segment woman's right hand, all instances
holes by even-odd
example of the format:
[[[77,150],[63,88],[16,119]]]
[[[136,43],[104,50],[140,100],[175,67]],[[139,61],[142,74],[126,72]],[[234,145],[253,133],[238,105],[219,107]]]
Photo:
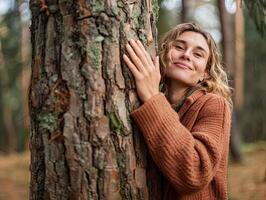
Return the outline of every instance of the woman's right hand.
[[[124,60],[134,76],[136,84],[137,93],[140,99],[144,102],[146,101],[155,95],[159,93],[159,86],[161,77],[159,63],[159,59],[158,55],[153,63],[151,57],[147,51],[145,49],[143,45],[139,40],[135,42],[132,38],[126,46],[126,48],[128,53],[130,57],[130,58],[126,55],[124,53],[123,58]]]

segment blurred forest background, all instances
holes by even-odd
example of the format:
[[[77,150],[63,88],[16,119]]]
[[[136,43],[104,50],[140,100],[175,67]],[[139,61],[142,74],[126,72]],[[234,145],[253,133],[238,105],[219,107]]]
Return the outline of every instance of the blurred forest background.
[[[266,73],[266,15],[266,3],[262,0],[253,1],[215,0],[160,0],[159,4],[160,10],[158,25],[159,38],[169,29],[179,23],[190,21],[198,23],[206,30],[210,32],[220,47],[224,60],[224,65],[229,75],[230,84],[234,89],[234,109],[231,142],[231,159],[229,171],[229,191],[231,200],[244,199],[266,199],[266,87],[265,83]],[[28,143],[30,135],[30,128],[27,101],[27,96],[31,70],[30,17],[29,0],[0,0],[0,186],[0,199],[28,199],[29,167],[29,156]]]

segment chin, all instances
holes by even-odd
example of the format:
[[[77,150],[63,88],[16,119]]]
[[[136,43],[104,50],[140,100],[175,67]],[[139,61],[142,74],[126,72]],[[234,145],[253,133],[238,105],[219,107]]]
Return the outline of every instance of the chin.
[[[194,83],[187,73],[172,73],[170,74],[166,74],[167,79],[170,81],[178,82],[179,83],[183,85],[192,86],[194,85]]]

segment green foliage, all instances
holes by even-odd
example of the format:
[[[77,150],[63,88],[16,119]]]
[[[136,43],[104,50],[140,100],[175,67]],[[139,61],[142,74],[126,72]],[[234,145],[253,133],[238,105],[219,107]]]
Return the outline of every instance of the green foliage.
[[[3,87],[10,87],[14,86],[14,78],[18,76],[21,72],[21,66],[19,46],[20,46],[20,33],[21,27],[20,23],[19,12],[15,10],[12,10],[4,15],[2,21],[1,19],[0,26],[7,31],[5,32],[7,33],[0,35],[1,44],[2,48],[2,50],[1,48],[3,55],[5,64],[4,69],[1,66],[1,82],[3,85]]]
[[[261,38],[256,30],[255,26],[250,17],[248,17],[248,13],[245,13],[245,31],[246,39],[245,50],[245,54],[244,91],[244,95],[245,102],[240,117],[241,129],[242,129],[241,133],[244,141],[248,142],[252,142],[258,140],[266,140],[266,125],[265,127],[266,117],[265,113],[266,111],[266,89],[265,84],[266,70],[265,66],[266,60],[265,56],[266,54],[266,48],[265,43],[265,39]]]
[[[247,7],[248,8],[250,17],[252,18],[255,23],[257,29],[263,38],[265,36],[266,32],[266,0],[257,0],[253,1],[249,0],[244,0],[245,4]]]
[[[152,8],[159,11],[158,15],[159,15],[157,23],[158,33],[158,39],[160,40],[162,36],[174,26],[178,24],[180,21],[178,15],[179,17],[180,8],[177,7],[173,9],[170,9],[170,10],[163,6],[162,7],[164,0],[158,0],[158,8],[154,7]]]
[[[254,143],[243,143],[241,146],[241,151],[244,153],[248,153],[263,150],[261,151],[266,151],[266,141],[258,141]]]
[[[20,77],[22,69],[21,57],[21,53],[20,49],[21,45],[21,23],[19,7],[16,1],[14,7],[9,9],[8,12],[0,16],[0,52],[1,56],[0,57],[1,62],[0,71],[0,112],[5,108],[11,111],[12,118],[13,122],[11,122],[18,137],[14,140],[19,140],[18,143],[20,146],[24,145],[24,139],[25,137],[23,127],[23,113],[21,97],[21,81]],[[0,130],[4,130],[3,123],[2,112],[0,114]],[[2,131],[0,133],[0,138],[3,139],[8,132]],[[2,144],[0,148],[3,148]]]

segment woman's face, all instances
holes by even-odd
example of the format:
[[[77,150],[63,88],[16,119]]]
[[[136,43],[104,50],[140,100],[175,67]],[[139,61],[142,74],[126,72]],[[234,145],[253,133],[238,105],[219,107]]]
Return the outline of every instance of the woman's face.
[[[194,86],[200,81],[207,76],[207,72],[205,72],[206,67],[208,60],[210,52],[206,39],[199,33],[190,31],[188,31],[181,34],[173,44],[173,46],[168,53],[167,57],[168,57],[166,72],[166,76],[168,80],[185,85],[189,87]]]

